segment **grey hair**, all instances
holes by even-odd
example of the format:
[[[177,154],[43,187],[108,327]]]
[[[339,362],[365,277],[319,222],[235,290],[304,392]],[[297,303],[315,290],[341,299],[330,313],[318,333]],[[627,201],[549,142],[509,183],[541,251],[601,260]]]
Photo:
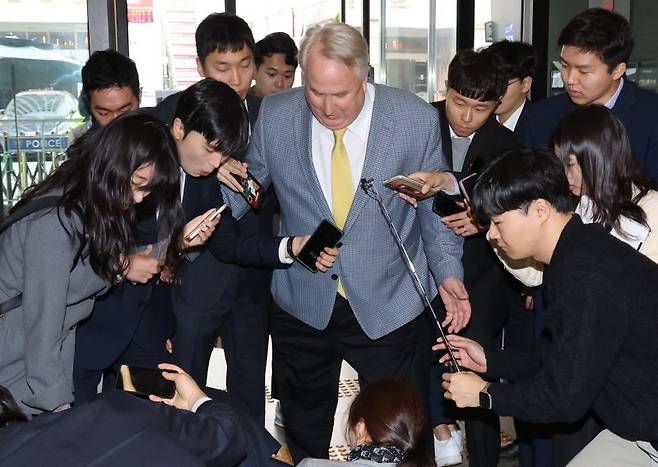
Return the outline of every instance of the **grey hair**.
[[[321,26],[315,26],[307,30],[301,42],[298,56],[300,67],[304,71],[310,50],[317,44],[321,47],[320,53],[323,57],[342,62],[350,67],[355,67],[361,79],[366,79],[369,69],[369,56],[367,43],[361,33],[356,29],[344,23],[332,22]]]

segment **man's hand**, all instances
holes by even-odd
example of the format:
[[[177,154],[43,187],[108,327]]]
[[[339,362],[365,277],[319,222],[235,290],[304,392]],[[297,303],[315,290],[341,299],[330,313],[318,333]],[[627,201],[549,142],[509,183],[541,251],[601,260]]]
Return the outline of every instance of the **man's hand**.
[[[446,337],[454,355],[460,367],[468,369],[478,373],[483,373],[487,371],[487,365],[485,353],[483,347],[475,341],[458,335],[451,334]],[[447,350],[446,346],[441,337],[437,339],[438,344],[432,347],[433,350]],[[447,353],[439,359],[439,363],[445,363],[449,361],[449,354]]]
[[[477,224],[472,220],[470,208],[463,212],[444,217],[441,219],[444,224],[453,231],[454,234],[464,237],[468,237],[477,233],[481,230]]]
[[[207,397],[191,376],[186,373],[179,367],[172,364],[164,363],[159,363],[158,368],[162,370],[171,370],[175,372],[163,371],[162,376],[166,379],[175,383],[176,389],[175,396],[171,399],[166,399],[153,395],[149,395],[149,399],[155,402],[162,402],[168,405],[177,407],[177,408],[189,411],[200,398]]]
[[[320,253],[316,260],[315,266],[319,271],[324,272],[331,268],[340,252],[338,248],[325,247]],[[310,235],[306,235],[304,236],[298,236],[293,238],[293,252],[296,257],[300,252],[310,237]]]
[[[437,190],[443,190],[451,192],[456,188],[452,177],[447,172],[416,172],[411,174],[407,175],[410,178],[424,182],[424,184],[420,192],[427,195],[432,189]],[[418,205],[418,200],[410,196],[403,193],[398,193],[399,197],[410,204],[416,209]]]
[[[182,250],[193,247],[200,246],[206,243],[207,241],[214,232],[215,228],[219,222],[222,214],[217,215],[212,221],[204,221],[211,213],[214,209],[211,209],[206,212],[194,218],[185,224],[181,237]],[[198,226],[203,222],[200,233],[190,241],[186,241],[185,237]]]
[[[442,386],[446,391],[443,397],[454,401],[458,408],[473,407],[480,407],[479,394],[488,383],[474,373],[470,372],[454,373],[445,372],[443,375],[443,381]]]
[[[221,163],[217,172],[217,177],[220,182],[227,186],[232,190],[236,192],[242,192],[243,188],[233,175],[234,174],[243,178],[247,177],[247,164],[238,161],[232,158],[228,157]]]
[[[128,268],[124,278],[131,282],[145,284],[155,275],[159,273],[161,269],[161,261],[157,258],[153,258],[149,256],[154,246],[148,245],[143,251],[128,256]]]
[[[449,326],[446,332],[453,333],[457,333],[467,325],[470,319],[471,313],[471,308],[468,294],[461,280],[454,278],[447,278],[439,285],[439,293],[446,310],[446,317],[442,324],[443,327]]]

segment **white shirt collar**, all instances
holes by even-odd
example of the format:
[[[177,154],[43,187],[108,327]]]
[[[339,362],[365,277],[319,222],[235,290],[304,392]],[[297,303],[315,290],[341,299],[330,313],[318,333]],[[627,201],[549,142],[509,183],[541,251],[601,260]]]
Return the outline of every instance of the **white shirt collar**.
[[[624,81],[623,77],[619,79],[619,84],[616,91],[615,92],[605,105],[608,109],[612,109],[614,107],[623,87],[624,83]]]
[[[502,125],[509,129],[509,130],[514,131],[519,119],[522,112],[527,102],[527,99],[524,99],[522,103],[510,116]],[[499,115],[496,115],[496,120],[500,123]]]

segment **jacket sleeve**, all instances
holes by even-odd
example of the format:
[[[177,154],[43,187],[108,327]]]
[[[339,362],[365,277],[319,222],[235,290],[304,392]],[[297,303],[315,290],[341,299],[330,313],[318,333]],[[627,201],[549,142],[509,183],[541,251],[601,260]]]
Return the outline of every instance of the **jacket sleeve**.
[[[226,404],[210,400],[202,404],[196,413],[180,410],[161,403],[158,408],[165,419],[170,432],[181,445],[208,465],[238,465],[247,455],[247,437],[241,421],[237,414]]]
[[[439,216],[432,212],[432,203],[431,198],[418,204],[417,214],[419,218],[422,238],[430,269],[438,285],[446,279],[452,277],[463,280],[463,269],[461,259],[463,251],[463,238],[454,234],[451,230],[441,222]],[[441,149],[441,140],[439,128],[438,112],[432,112],[431,130],[428,135],[421,170],[430,171],[446,171],[447,165]]]
[[[563,287],[563,294],[551,304],[551,314],[558,320],[559,332],[553,333],[553,340],[542,353],[542,368],[536,375],[510,384],[494,383],[490,389],[494,410],[500,415],[508,415],[536,423],[573,422],[581,418],[592,405],[604,384],[622,344],[629,322],[628,313],[618,311],[626,309],[620,299],[624,294],[620,284],[610,284],[597,271],[590,268],[568,276],[562,283],[569,283],[568,289]]]
[[[63,329],[67,308],[67,293],[69,286],[71,269],[76,249],[55,213],[39,217],[28,224],[24,246],[24,278],[22,308],[25,337],[25,367],[27,383],[32,394],[23,401],[28,406],[50,412],[59,406],[73,401],[71,382],[68,380],[73,364],[62,353],[62,345],[68,333],[74,331]]]

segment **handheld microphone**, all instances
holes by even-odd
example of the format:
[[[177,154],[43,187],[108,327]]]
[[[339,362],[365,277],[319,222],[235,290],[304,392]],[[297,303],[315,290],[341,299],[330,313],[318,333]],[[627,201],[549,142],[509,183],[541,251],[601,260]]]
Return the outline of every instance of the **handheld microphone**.
[[[366,194],[377,202],[391,231],[399,249],[409,273],[419,294],[425,303],[426,308],[430,313],[433,321],[438,329],[439,333],[445,344],[450,358],[449,362],[449,370],[453,372],[461,372],[461,369],[447,340],[445,332],[422,283],[418,276],[414,265],[410,258],[401,238],[384,203],[379,193],[373,183],[374,179],[361,178],[359,186]]]

